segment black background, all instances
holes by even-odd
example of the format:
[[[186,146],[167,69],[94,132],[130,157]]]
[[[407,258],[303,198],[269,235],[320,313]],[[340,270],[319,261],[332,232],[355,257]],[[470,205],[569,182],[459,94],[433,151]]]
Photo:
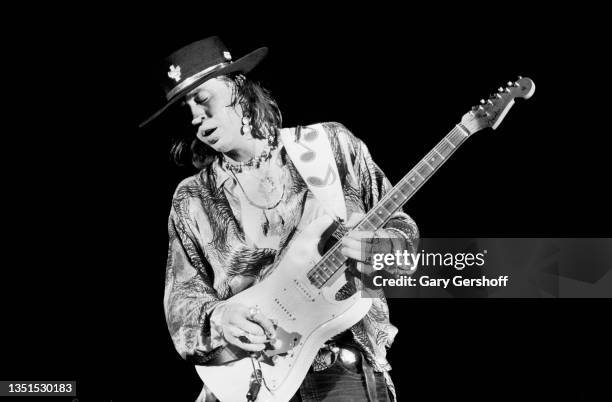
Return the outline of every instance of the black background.
[[[236,5],[221,10],[170,2],[153,11],[150,7],[110,10],[97,8],[40,10],[10,36],[22,39],[7,48],[8,91],[17,125],[7,130],[5,156],[7,265],[3,281],[5,317],[2,363],[2,380],[76,380],[80,400],[194,400],[201,387],[196,373],[175,353],[166,328],[162,305],[168,210],[171,195],[178,181],[193,171],[171,165],[168,155],[170,131],[186,128],[184,111],[172,110],[164,119],[141,131],[135,127],[162,104],[163,94],[150,67],[178,47],[212,34],[220,35],[236,57],[262,45],[270,48],[269,56],[251,75],[272,91],[283,112],[285,126],[338,120],[364,141],[391,181],[396,182],[442,138],[477,101],[519,75],[531,77],[537,85],[532,100],[518,101],[498,130],[476,133],[404,208],[418,223],[422,237],[610,237],[606,117],[609,92],[602,21],[595,10],[518,8],[497,11],[478,4],[458,10],[384,6],[331,10],[329,6],[254,11]],[[515,399],[558,399],[591,400],[603,388],[601,363],[608,363],[609,339],[603,302],[578,300],[390,300],[391,320],[401,329],[389,356],[400,400]]]

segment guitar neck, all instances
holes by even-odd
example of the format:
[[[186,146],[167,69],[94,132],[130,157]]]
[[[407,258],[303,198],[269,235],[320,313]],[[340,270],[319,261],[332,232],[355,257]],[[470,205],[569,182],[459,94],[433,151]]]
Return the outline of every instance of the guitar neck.
[[[468,136],[468,131],[458,124],[407,174],[370,210],[356,228],[358,230],[373,230],[380,229],[390,218],[396,211],[402,207],[454,152],[465,140]]]
[[[407,174],[366,214],[360,223],[356,226],[356,230],[372,231],[382,228],[392,215],[400,209],[455,151],[465,140],[469,134],[468,130],[459,123]],[[341,254],[338,243],[330,249],[310,271],[308,277],[315,286],[321,287],[332,277],[344,268],[345,257]]]

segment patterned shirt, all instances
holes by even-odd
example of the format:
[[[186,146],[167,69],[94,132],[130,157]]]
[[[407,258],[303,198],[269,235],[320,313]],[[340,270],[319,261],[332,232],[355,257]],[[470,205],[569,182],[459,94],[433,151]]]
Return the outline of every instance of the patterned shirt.
[[[175,190],[169,219],[169,241],[164,302],[167,324],[177,351],[184,358],[196,364],[205,364],[223,344],[210,325],[210,315],[215,306],[261,279],[265,268],[273,264],[276,255],[290,243],[293,234],[324,212],[289,158],[280,143],[275,158],[283,168],[282,181],[285,189],[279,206],[268,212],[259,211],[257,216],[247,222],[243,217],[252,216],[253,209],[245,200],[241,190],[233,175],[225,169],[220,161],[214,162],[197,174],[182,181]],[[338,169],[349,218],[352,213],[364,213],[371,209],[392,186],[372,159],[366,145],[339,123],[324,123]],[[390,323],[388,306],[385,297],[373,298],[372,307],[364,318],[350,329],[355,341],[374,370],[386,372],[391,368],[386,359],[386,348],[390,347],[398,329]],[[413,220],[404,212],[396,212],[384,227],[397,232],[412,244],[417,244],[418,230]],[[339,292],[349,296],[360,286],[359,279],[353,275]]]

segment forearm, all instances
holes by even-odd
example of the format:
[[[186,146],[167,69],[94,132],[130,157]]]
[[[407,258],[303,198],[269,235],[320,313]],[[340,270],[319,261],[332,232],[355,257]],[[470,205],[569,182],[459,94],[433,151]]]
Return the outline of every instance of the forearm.
[[[172,287],[166,307],[166,318],[169,331],[177,352],[185,359],[207,360],[212,352],[219,347],[224,345],[221,335],[211,323],[211,316],[214,316],[215,308],[223,302],[209,294],[201,292],[202,288],[192,280]]]
[[[201,363],[211,358],[214,351],[223,345],[222,338],[210,324],[211,315],[215,309],[222,301],[212,285],[213,280],[204,268],[205,261],[204,256],[185,253],[186,248],[193,249],[191,239],[184,230],[178,229],[174,222],[175,216],[171,215],[169,250],[166,271],[166,277],[164,303],[165,314],[169,331],[177,352],[185,359],[193,359]]]
[[[403,254],[405,250],[410,254],[416,253],[418,248],[419,238],[418,228],[413,220],[408,215],[401,213],[402,216],[392,218],[384,227],[385,233],[390,239],[390,244],[391,252],[395,254],[398,251]],[[387,272],[393,275],[408,274],[412,274],[416,268],[415,266],[403,265],[394,265],[387,268]]]
[[[394,233],[401,237],[411,244],[415,249],[418,244],[419,234],[418,228],[416,224],[412,218],[406,214],[402,212],[398,212],[385,224],[384,228],[389,230],[392,233]]]

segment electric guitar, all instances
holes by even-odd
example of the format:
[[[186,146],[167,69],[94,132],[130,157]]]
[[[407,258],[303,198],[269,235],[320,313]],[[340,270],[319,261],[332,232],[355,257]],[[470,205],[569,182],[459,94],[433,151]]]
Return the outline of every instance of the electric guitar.
[[[333,224],[332,217],[322,216],[311,223],[292,241],[268,276],[260,282],[232,297],[231,301],[259,308],[262,313],[276,323],[276,341],[261,352],[251,353],[230,345],[224,348],[216,359],[205,365],[196,366],[196,370],[209,390],[221,401],[288,401],[299,388],[317,353],[327,340],[351,327],[364,317],[372,305],[371,298],[362,298],[359,291],[346,300],[336,300],[335,295],[346,282],[344,274],[346,258],[340,253],[340,241],[322,255],[317,250],[322,235]],[[511,82],[463,116],[460,122],[391,190],[366,214],[354,230],[375,230],[381,228],[390,218],[472,134],[489,127],[496,130],[517,98],[529,99],[535,91],[533,80],[520,77],[516,82]]]

